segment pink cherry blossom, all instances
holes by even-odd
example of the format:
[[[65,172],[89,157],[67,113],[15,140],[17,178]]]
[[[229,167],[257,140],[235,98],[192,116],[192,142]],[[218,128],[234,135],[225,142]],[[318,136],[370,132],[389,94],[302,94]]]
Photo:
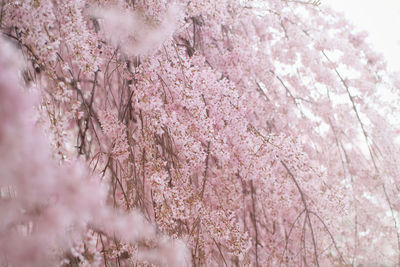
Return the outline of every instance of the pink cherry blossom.
[[[1,3],[0,27],[2,34],[0,41],[0,215],[0,266],[295,266],[400,265],[399,128],[399,79],[387,70],[385,61],[368,43],[366,34],[352,25],[340,14],[313,1],[227,1],[184,0],[172,1],[74,0],[6,0]]]

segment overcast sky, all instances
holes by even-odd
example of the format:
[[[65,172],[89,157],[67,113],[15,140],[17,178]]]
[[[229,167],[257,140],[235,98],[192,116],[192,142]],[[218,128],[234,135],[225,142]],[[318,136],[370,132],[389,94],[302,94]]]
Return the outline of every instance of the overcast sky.
[[[376,50],[384,54],[388,63],[389,69],[393,71],[400,71],[400,0],[322,0],[322,5],[329,5],[333,8],[339,11],[343,11],[349,20],[358,27],[369,32],[370,42],[374,45]]]

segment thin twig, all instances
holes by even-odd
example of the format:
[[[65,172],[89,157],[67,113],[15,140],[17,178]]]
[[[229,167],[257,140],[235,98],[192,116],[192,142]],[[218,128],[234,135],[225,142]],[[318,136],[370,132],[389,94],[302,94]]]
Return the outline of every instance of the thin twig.
[[[319,263],[317,251],[317,247],[314,233],[311,221],[309,214],[310,214],[310,209],[309,211],[308,207],[304,194],[299,185],[293,174],[283,160],[280,160],[281,163],[284,167],[294,182],[300,194],[305,210],[308,223],[310,228],[312,240],[314,248],[314,254],[316,262],[316,264],[318,267],[320,266]]]

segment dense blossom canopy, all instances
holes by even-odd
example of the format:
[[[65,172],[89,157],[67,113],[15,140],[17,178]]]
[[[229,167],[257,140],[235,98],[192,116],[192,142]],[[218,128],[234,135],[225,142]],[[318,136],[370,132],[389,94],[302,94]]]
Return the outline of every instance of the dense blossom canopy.
[[[0,77],[0,266],[11,266],[281,266],[316,266],[373,264],[400,265],[399,211],[400,207],[399,127],[399,81],[386,70],[385,62],[366,42],[366,34],[357,30],[339,14],[315,2],[280,0],[226,0],[216,1],[194,0],[18,0],[2,0],[1,4]]]

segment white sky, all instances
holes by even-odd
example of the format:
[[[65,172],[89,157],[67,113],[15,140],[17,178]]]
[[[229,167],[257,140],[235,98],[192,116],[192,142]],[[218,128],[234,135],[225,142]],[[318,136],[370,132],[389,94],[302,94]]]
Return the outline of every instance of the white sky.
[[[322,5],[328,5],[337,10],[344,12],[348,20],[349,20],[360,29],[366,30],[369,34],[369,40],[373,45],[377,51],[383,53],[387,60],[389,69],[393,71],[400,71],[400,0],[322,0]]]

